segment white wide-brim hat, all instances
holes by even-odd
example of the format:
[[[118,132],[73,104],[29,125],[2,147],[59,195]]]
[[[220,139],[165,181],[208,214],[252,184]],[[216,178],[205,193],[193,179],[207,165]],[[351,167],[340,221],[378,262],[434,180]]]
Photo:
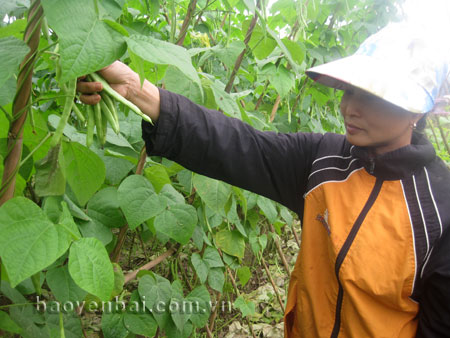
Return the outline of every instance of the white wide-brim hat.
[[[449,69],[448,54],[429,42],[425,33],[416,30],[404,22],[389,25],[364,41],[356,53],[351,56],[314,67],[306,71],[307,75],[316,81],[327,86],[339,89],[344,89],[350,85],[366,91],[410,112],[422,114],[430,112],[434,106],[449,78]]]

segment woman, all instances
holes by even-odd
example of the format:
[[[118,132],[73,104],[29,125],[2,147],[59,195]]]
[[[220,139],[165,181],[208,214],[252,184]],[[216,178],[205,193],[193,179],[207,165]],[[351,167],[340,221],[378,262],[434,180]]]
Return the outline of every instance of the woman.
[[[285,316],[285,337],[413,337],[442,337],[450,334],[450,174],[444,163],[437,157],[430,142],[416,130],[424,115],[430,111],[448,74],[448,63],[439,61],[439,55],[430,57],[421,47],[423,40],[404,40],[404,27],[393,25],[366,40],[355,55],[311,69],[306,74],[322,84],[345,90],[341,105],[347,135],[302,133],[286,134],[259,131],[240,121],[197,105],[183,97],[155,87],[146,80],[141,90],[138,76],[122,63],[116,62],[100,72],[118,92],[136,104],[156,122],[154,127],[143,121],[142,128],[148,154],[165,156],[194,171],[258,193],[281,203],[297,213],[302,221],[302,247],[291,277]],[[78,82],[82,102],[93,104],[99,101],[100,83]]]

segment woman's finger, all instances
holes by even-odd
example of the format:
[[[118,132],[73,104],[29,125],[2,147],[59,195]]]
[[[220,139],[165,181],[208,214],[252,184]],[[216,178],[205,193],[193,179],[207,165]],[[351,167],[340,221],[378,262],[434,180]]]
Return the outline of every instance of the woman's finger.
[[[84,103],[84,104],[93,105],[97,104],[101,100],[101,96],[99,94],[95,93],[93,94],[83,94],[79,96],[80,101]]]
[[[80,81],[78,82],[77,83],[77,89],[76,87],[77,92],[79,92],[85,94],[93,94],[93,93],[101,91],[103,88],[102,89],[102,84],[98,82],[92,82]]]

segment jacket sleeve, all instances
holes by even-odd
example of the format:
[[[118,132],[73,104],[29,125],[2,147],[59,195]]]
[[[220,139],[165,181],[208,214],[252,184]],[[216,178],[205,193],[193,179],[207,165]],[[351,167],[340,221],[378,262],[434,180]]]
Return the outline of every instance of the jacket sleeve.
[[[419,300],[419,307],[418,328],[417,337],[423,338],[448,337],[450,334],[450,225],[443,234],[439,241],[433,249],[422,279],[423,285],[423,290]]]
[[[217,111],[207,109],[194,103],[182,96],[160,89],[161,107],[159,119],[153,126],[143,120],[142,131],[148,155],[156,155],[168,158],[195,172],[220,180],[267,197],[281,203],[301,215],[303,208],[303,196],[309,171],[323,134],[295,133],[286,134],[257,130],[238,119],[228,117]]]

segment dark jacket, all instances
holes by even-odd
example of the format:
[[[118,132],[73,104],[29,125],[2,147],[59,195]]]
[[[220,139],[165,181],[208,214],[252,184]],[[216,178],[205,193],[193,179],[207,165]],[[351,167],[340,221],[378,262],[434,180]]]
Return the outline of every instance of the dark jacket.
[[[218,179],[265,196],[286,206],[298,214],[302,222],[302,246],[291,278],[285,315],[285,336],[290,337],[414,337],[450,337],[450,173],[427,139],[419,135],[414,136],[411,144],[371,160],[366,148],[351,146],[343,135],[331,134],[295,133],[287,134],[259,131],[237,119],[226,117],[222,113],[204,108],[179,95],[161,90],[161,113],[155,127],[143,121],[142,130],[148,154],[163,156],[179,163],[192,171]]]

